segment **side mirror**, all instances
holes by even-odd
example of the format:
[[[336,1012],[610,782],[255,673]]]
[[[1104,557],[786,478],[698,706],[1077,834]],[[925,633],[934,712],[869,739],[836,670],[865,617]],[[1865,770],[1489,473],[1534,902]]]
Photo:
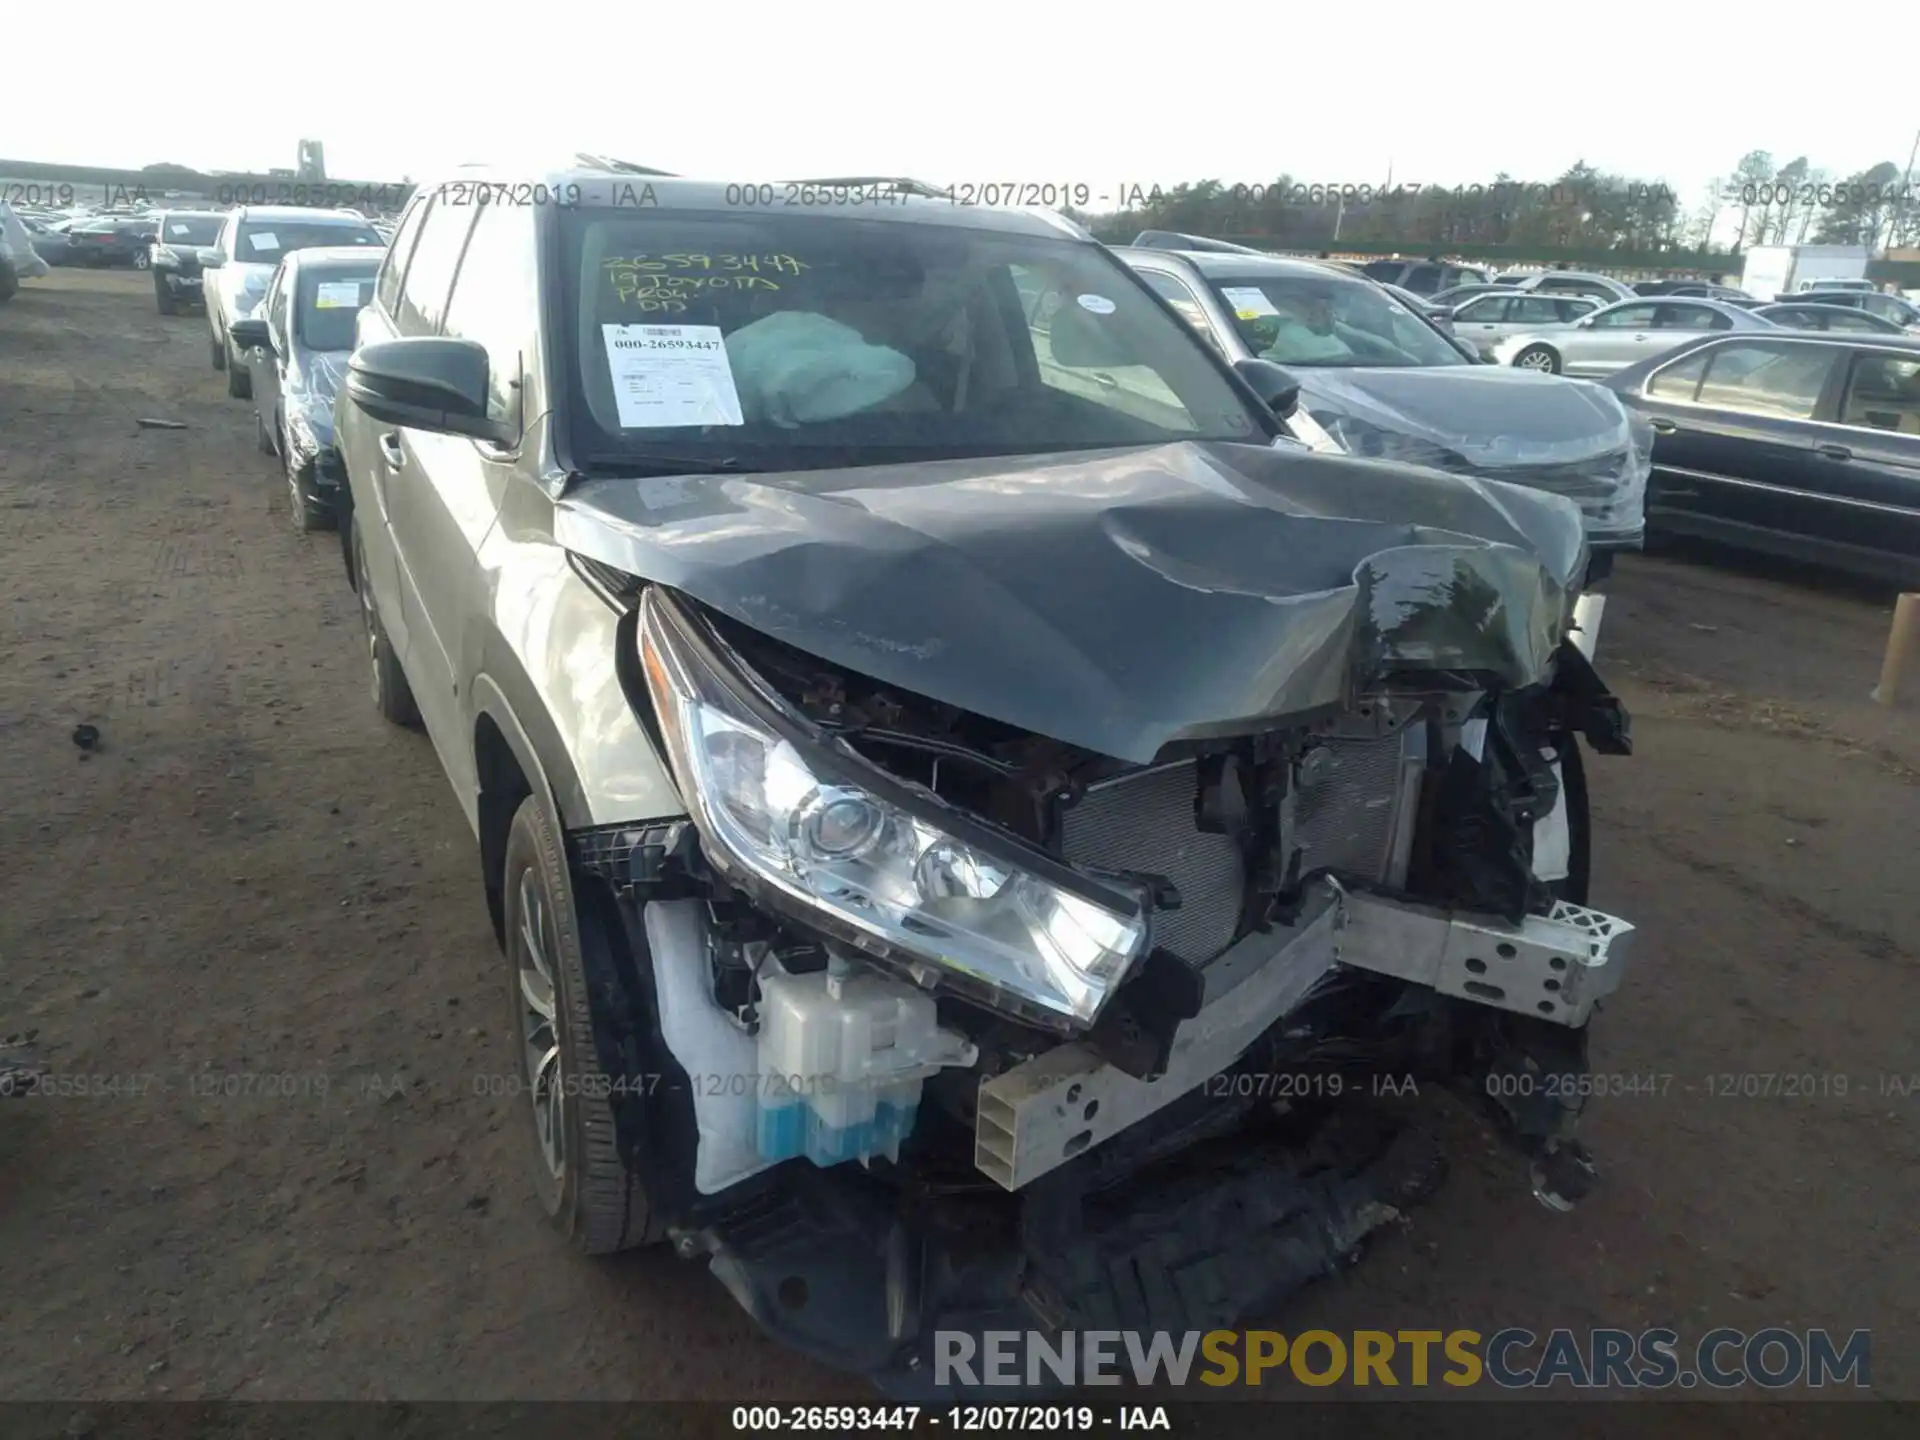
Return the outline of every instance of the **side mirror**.
[[[243,350],[262,349],[271,352],[273,348],[267,322],[259,317],[233,321],[228,328],[232,343]]]
[[[202,269],[215,269],[220,268],[225,264],[224,257],[217,248],[208,247],[201,249],[198,253],[198,259]]]
[[[507,444],[514,436],[507,425],[488,416],[488,357],[484,348],[473,340],[437,337],[410,337],[368,344],[356,350],[349,361],[345,390],[350,401],[374,419],[410,428]]]
[[[1257,358],[1236,360],[1233,367],[1282,421],[1289,418],[1298,407],[1300,383],[1289,371],[1275,362]]]

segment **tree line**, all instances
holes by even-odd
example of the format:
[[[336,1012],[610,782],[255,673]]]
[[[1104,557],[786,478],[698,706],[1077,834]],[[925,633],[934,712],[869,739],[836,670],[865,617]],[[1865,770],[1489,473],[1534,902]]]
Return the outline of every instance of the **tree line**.
[[[1829,175],[1802,156],[1778,166],[1767,151],[1752,151],[1690,205],[1665,184],[1601,171],[1580,162],[1549,182],[1526,182],[1504,174],[1485,184],[1412,187],[1384,178],[1377,186],[1301,184],[1284,172],[1273,182],[1241,184],[1207,180],[1129,193],[1127,207],[1106,214],[1078,215],[1101,239],[1124,244],[1142,229],[1164,229],[1260,243],[1274,248],[1315,250],[1380,245],[1438,252],[1480,246],[1634,252],[1697,251],[1781,243],[1844,243],[1879,248],[1920,244],[1920,197],[1910,191],[1904,170],[1889,160],[1847,176]]]

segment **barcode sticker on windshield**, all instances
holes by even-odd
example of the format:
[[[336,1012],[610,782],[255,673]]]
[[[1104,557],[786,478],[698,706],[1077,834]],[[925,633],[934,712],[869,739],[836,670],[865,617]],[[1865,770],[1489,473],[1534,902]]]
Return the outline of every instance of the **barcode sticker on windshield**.
[[[316,296],[316,309],[344,308],[357,309],[362,305],[362,281],[336,281],[319,283]]]
[[[603,324],[602,329],[619,421],[623,430],[717,425],[738,426],[746,422],[720,327],[696,325]]]
[[[1280,314],[1278,309],[1259,287],[1222,287],[1221,294],[1234,309],[1238,318],[1248,320]]]

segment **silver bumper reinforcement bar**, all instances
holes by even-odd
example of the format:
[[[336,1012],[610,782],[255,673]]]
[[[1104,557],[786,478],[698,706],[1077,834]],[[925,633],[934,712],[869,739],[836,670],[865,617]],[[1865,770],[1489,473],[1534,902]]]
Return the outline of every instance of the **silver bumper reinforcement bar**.
[[[1065,1044],[980,1083],[975,1162],[981,1171],[1011,1192],[1146,1118],[1233,1065],[1257,1038],[1304,999],[1322,977],[1341,964],[1403,979],[1451,996],[1574,1028],[1585,1025],[1597,1001],[1617,989],[1633,925],[1595,910],[1558,901],[1549,916],[1530,916],[1517,926],[1346,889],[1326,878],[1294,926],[1242,939],[1207,967],[1204,1006],[1177,1031],[1165,1075],[1146,1082],[1110,1066],[1085,1044]]]

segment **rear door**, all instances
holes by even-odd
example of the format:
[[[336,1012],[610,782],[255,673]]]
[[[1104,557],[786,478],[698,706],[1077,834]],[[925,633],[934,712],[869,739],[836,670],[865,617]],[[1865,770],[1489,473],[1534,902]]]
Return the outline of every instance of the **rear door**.
[[[1648,503],[1649,521],[1740,541],[1769,535],[1816,539],[1823,528],[1814,453],[1815,417],[1827,396],[1845,348],[1823,340],[1735,339],[1699,349],[1651,375],[1644,390],[1656,433],[1653,480]]]
[[[1487,354],[1498,340],[1512,331],[1506,320],[1512,309],[1523,297],[1505,294],[1486,294],[1465,300],[1453,311],[1453,328],[1455,336],[1483,355]]]
[[[1654,353],[1649,347],[1659,306],[1657,302],[1642,301],[1616,307],[1597,314],[1589,327],[1571,332],[1556,342],[1563,355],[1563,369],[1567,375],[1608,375]]]
[[[1824,532],[1836,543],[1891,555],[1906,574],[1920,573],[1920,353],[1860,346],[1845,352],[1845,372],[1815,425],[1814,464]]]

